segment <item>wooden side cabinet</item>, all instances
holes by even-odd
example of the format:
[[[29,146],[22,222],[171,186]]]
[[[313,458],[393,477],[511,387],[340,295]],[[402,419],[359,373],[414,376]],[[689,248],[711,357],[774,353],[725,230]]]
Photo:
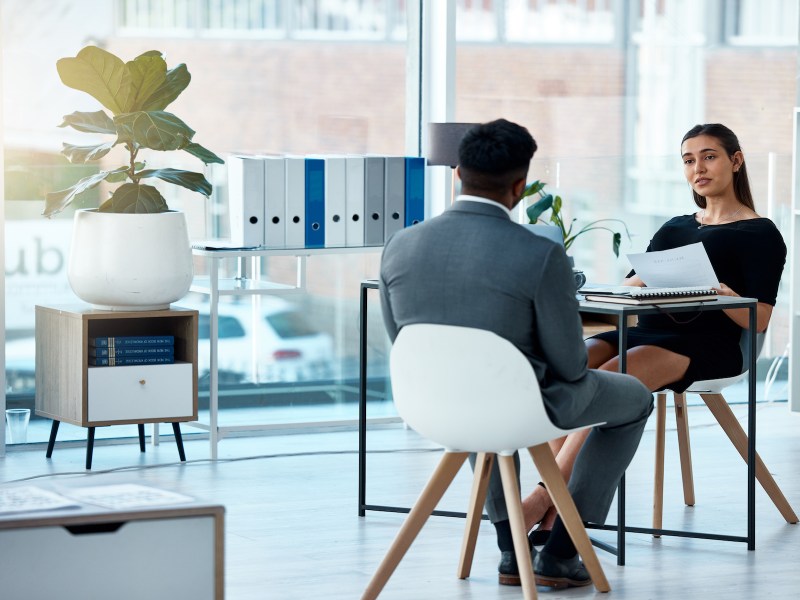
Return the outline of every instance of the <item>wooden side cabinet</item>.
[[[104,311],[85,306],[60,307],[36,306],[36,376],[35,414],[54,420],[46,456],[51,457],[59,422],[63,421],[88,429],[86,469],[90,469],[95,427],[122,424],[139,424],[140,449],[144,452],[144,423],[172,422],[181,459],[185,460],[179,426],[179,422],[196,421],[198,412],[197,361],[198,311],[177,308],[153,311]],[[89,340],[98,336],[173,335],[175,342],[175,363],[117,366],[89,366]]]

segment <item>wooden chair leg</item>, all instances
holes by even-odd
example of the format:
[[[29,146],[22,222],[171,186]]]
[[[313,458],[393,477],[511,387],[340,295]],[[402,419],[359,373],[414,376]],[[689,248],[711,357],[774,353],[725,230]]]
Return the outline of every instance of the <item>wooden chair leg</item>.
[[[452,482],[461,467],[467,458],[468,453],[445,452],[435,471],[405,521],[387,553],[364,592],[361,600],[372,600],[376,599],[441,498]]]
[[[663,522],[663,502],[664,480],[665,438],[666,402],[666,392],[660,392],[656,394],[656,421],[655,454],[654,479],[653,505],[652,528],[661,530]],[[660,537],[658,534],[653,537]]]
[[[687,506],[694,506],[695,500],[689,431],[688,418],[685,393],[681,394],[674,393],[674,399],[681,469],[683,485],[684,501]]]
[[[721,394],[701,394],[702,398],[742,458],[747,464],[747,446],[748,440],[747,436],[730,407]],[[756,453],[756,478],[787,522],[792,523],[798,523],[798,517],[763,462],[760,456]]]
[[[474,552],[484,505],[490,478],[492,466],[494,461],[494,454],[488,453],[478,453],[475,463],[473,482],[467,514],[466,524],[457,574],[459,579],[466,579],[470,575]]]
[[[576,507],[550,448],[547,444],[541,444],[528,449],[533,459],[537,469],[570,536],[576,548],[579,553],[597,591],[604,592],[610,591],[610,587]]]
[[[524,521],[514,459],[513,455],[498,455],[498,459],[507,509],[509,516],[515,554],[517,560],[523,593],[525,600],[537,600],[537,595],[535,581],[531,563],[530,548]],[[552,453],[546,444],[544,445],[552,459]],[[560,472],[557,477],[561,478]]]

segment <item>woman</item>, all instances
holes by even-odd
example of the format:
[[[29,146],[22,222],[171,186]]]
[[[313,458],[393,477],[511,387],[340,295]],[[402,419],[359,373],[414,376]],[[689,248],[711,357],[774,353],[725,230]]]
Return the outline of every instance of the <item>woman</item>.
[[[770,220],[759,216],[754,208],[743,154],[736,135],[721,123],[694,126],[683,138],[681,148],[685,176],[692,189],[695,203],[700,210],[693,214],[675,217],[663,225],[652,238],[647,250],[656,252],[702,241],[720,283],[717,294],[757,298],[757,331],[766,331],[775,304],[779,282],[786,258],[786,247],[778,230]],[[637,325],[628,331],[627,372],[637,377],[652,391],[668,388],[680,394],[694,381],[734,376],[741,373],[743,360],[739,344],[742,328],[749,328],[748,309],[728,309],[677,315],[642,315]],[[544,488],[538,487],[523,502],[523,512],[529,529],[539,522],[539,527],[531,536],[534,543],[543,543],[556,516],[549,497]],[[620,367],[617,332],[607,332],[586,340],[589,367],[613,371]],[[551,443],[563,476],[568,480],[576,457],[588,433],[581,432]],[[624,285],[645,286],[640,277],[632,271],[624,281]]]

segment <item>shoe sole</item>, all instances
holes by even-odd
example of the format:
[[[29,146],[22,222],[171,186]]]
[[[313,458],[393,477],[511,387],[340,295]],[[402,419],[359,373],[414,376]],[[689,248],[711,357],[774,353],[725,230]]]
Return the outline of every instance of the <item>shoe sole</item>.
[[[521,586],[521,579],[519,575],[506,574],[498,573],[498,580],[500,585],[515,586]]]
[[[574,580],[567,578],[552,578],[535,574],[535,581],[536,585],[558,589],[563,589],[571,587],[581,587],[589,585],[592,583],[591,579],[585,580]]]

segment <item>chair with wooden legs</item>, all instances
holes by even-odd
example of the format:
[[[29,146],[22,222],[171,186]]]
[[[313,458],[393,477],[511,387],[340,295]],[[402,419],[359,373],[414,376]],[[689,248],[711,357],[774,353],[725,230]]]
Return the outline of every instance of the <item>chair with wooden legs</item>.
[[[747,436],[722,394],[722,390],[745,377],[749,363],[749,333],[745,331],[740,342],[745,366],[741,374],[733,377],[694,382],[683,394],[673,393],[677,426],[679,453],[683,485],[684,501],[687,506],[694,506],[695,500],[686,398],[686,393],[698,393],[708,408],[743,459],[747,464]],[[662,390],[657,393],[656,404],[656,440],[653,512],[653,528],[662,529],[666,406],[666,394],[671,390]],[[793,524],[798,522],[797,516],[758,454],[756,454],[756,478],[787,522]],[[757,334],[756,344],[759,355],[764,342],[764,334]]]
[[[445,447],[444,455],[363,594],[362,599],[376,599],[471,452],[478,453],[457,576],[463,580],[469,576],[492,463],[496,456],[500,467],[524,597],[529,600],[537,597],[513,456],[518,449],[527,448],[563,522],[588,571],[597,590],[605,592],[610,588],[573,501],[547,442],[577,430],[563,430],[552,424],[545,410],[537,380],[530,364],[521,352],[508,341],[486,330],[442,325],[418,324],[404,327],[395,341],[390,358],[393,395],[398,413],[418,434]]]

